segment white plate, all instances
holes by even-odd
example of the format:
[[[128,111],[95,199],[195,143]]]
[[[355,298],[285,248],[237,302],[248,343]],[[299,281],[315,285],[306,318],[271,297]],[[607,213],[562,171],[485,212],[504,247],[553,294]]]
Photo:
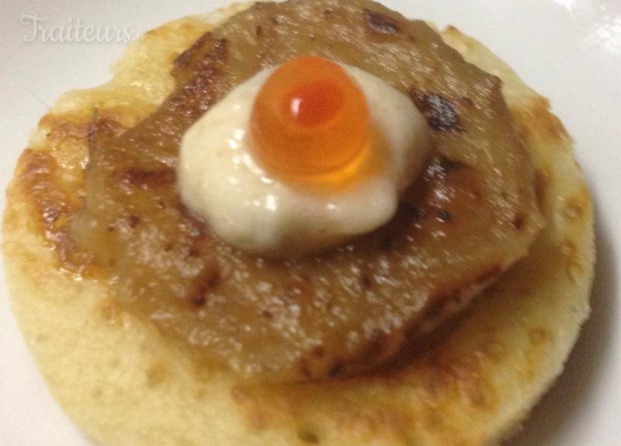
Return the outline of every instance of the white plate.
[[[621,335],[618,303],[619,293],[617,277],[621,276],[616,253],[621,249],[621,201],[618,190],[621,182],[621,0],[384,0],[385,4],[401,11],[407,16],[433,20],[440,25],[453,24],[482,41],[511,65],[535,89],[551,99],[554,109],[576,140],[576,151],[595,196],[599,256],[593,298],[593,311],[563,376],[526,424],[524,433],[512,442],[510,446],[619,446],[621,442],[617,418],[621,411]],[[176,17],[208,11],[230,3],[226,1],[187,0],[181,4],[167,0],[153,0],[143,3],[116,0],[104,2],[31,0],[18,2],[0,0],[0,136],[2,155],[0,166],[0,186],[4,189],[17,159],[38,119],[63,91],[78,87],[95,86],[108,80],[108,67],[121,53],[127,38],[135,39],[144,31]],[[4,282],[0,280],[0,446],[88,446],[88,442],[64,415],[49,395],[28,354],[11,315]],[[48,33],[56,26],[67,28],[77,25],[115,28],[120,33],[90,40],[86,34],[74,34],[67,42],[58,42],[58,35]],[[0,209],[5,206],[2,195]]]

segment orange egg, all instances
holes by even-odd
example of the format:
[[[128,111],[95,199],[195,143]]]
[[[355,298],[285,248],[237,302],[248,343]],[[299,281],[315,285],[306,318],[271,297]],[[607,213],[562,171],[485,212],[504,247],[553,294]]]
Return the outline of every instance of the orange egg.
[[[356,165],[369,146],[370,132],[370,116],[364,93],[340,65],[325,59],[309,56],[296,58],[282,65],[271,74],[257,95],[251,115],[250,130],[251,141],[259,162],[273,175],[281,177],[304,178],[326,176],[333,178],[351,174],[352,166]]]

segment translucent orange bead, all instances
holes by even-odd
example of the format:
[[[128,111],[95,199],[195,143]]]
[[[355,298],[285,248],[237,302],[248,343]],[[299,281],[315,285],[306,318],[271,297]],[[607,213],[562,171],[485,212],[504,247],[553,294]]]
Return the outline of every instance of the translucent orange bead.
[[[368,145],[369,133],[369,112],[363,92],[341,66],[328,60],[316,57],[304,56],[292,60],[279,67],[267,80],[257,96],[251,113],[250,133],[254,149],[262,165],[275,175],[293,177],[309,177],[329,174],[333,177],[341,172],[346,172],[349,166],[356,162]]]

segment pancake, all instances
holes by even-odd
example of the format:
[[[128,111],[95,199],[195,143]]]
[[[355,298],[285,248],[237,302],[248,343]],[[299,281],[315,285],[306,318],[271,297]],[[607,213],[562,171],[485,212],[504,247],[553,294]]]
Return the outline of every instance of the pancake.
[[[228,10],[173,22],[146,34],[144,39],[134,43],[114,69],[114,80],[98,89],[71,92],[63,96],[41,122],[19,164],[9,190],[3,228],[7,275],[16,317],[43,374],[60,404],[96,443],[105,445],[278,444],[493,445],[512,433],[560,372],[588,312],[588,299],[594,260],[591,198],[573,157],[570,139],[559,120],[550,113],[547,101],[523,84],[506,65],[477,42],[451,27],[441,35],[469,61],[502,78],[504,95],[536,170],[538,201],[547,223],[525,258],[506,273],[424,351],[391,369],[352,378],[307,383],[257,386],[244,384],[227,373],[207,372],[185,350],[162,338],[154,326],[120,308],[110,296],[109,284],[89,278],[87,270],[66,271],[59,268],[58,253],[50,250],[51,240],[62,247],[62,232],[53,230],[63,224],[62,215],[79,208],[84,179],[83,167],[92,135],[93,108],[112,137],[152,114],[175,87],[170,72],[174,59],[206,31],[243,5]],[[50,187],[55,187],[59,196],[68,197],[67,191],[75,191],[73,200],[49,200],[42,224],[39,197],[50,196]],[[49,169],[48,157],[54,158],[57,169]]]

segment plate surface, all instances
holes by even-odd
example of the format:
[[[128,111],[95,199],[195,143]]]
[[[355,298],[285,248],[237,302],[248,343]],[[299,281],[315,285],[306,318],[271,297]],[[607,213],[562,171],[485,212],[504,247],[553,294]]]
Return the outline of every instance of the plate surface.
[[[575,139],[577,156],[594,194],[596,206],[598,261],[592,301],[593,311],[563,376],[535,411],[522,432],[508,446],[618,446],[621,442],[617,418],[621,410],[621,327],[619,323],[619,279],[621,272],[616,253],[621,252],[621,202],[619,198],[621,158],[621,2],[614,0],[394,0],[383,0],[384,4],[408,16],[435,21],[441,27],[452,24],[480,40],[511,65],[530,86],[551,100],[553,110],[562,120]],[[129,40],[139,38],[142,32],[175,18],[208,11],[232,3],[228,1],[185,0],[182,4],[161,0],[152,0],[147,3],[112,0],[107,2],[26,0],[19,2],[0,0],[0,135],[2,159],[0,163],[0,188],[4,190],[17,160],[38,120],[61,93],[69,89],[96,86],[108,80],[110,64],[119,57]],[[90,446],[88,442],[64,415],[49,394],[29,356],[11,313],[2,271],[0,272],[0,444],[8,446]],[[112,30],[103,37],[93,38],[79,31],[61,39],[56,29],[83,28],[90,26]],[[0,213],[5,203],[3,194],[0,198]]]

